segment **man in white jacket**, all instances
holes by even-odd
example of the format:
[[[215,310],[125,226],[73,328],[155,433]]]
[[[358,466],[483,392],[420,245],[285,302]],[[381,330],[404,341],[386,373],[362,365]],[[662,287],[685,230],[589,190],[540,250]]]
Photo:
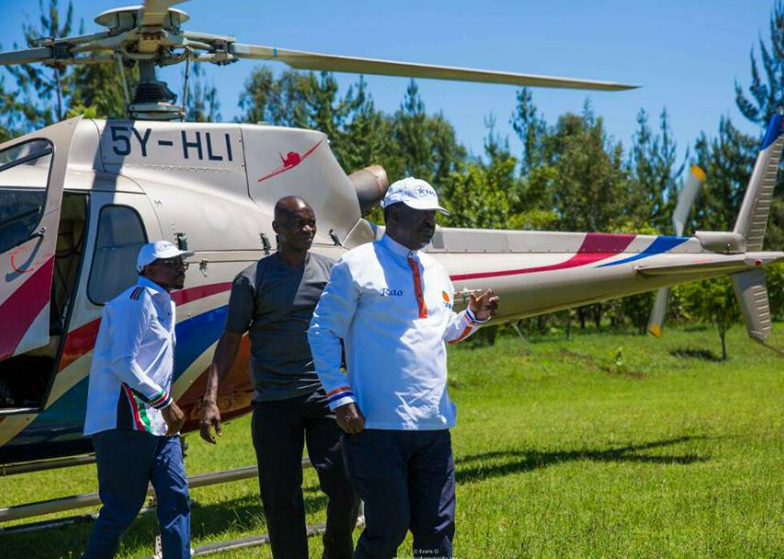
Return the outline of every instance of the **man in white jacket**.
[[[115,555],[122,536],[137,515],[146,498],[149,482],[155,488],[161,533],[163,559],[187,559],[191,558],[190,537],[190,504],[179,433],[186,418],[170,394],[174,366],[176,307],[169,293],[184,286],[186,265],[182,257],[194,254],[179,249],[166,240],[143,245],[137,259],[138,282],[108,303],[104,309],[91,365],[84,434],[92,436],[97,464],[100,497],[103,505],[81,559],[109,559]]]
[[[406,178],[390,186],[383,203],[387,231],[381,240],[350,250],[333,268],[330,280],[312,317],[309,339],[316,368],[340,427],[346,432],[344,447],[350,476],[365,504],[366,527],[357,544],[354,559],[394,557],[409,528],[413,534],[413,557],[433,558],[452,557],[455,502],[454,467],[449,429],[455,425],[455,407],[447,396],[446,343],[456,343],[467,338],[493,315],[499,300],[490,290],[478,297],[470,294],[468,309],[456,314],[452,309],[454,290],[448,274],[438,262],[420,250],[429,243],[435,231],[435,212],[448,213],[438,203],[436,191],[424,180]],[[342,371],[341,339],[345,343],[346,373]]]

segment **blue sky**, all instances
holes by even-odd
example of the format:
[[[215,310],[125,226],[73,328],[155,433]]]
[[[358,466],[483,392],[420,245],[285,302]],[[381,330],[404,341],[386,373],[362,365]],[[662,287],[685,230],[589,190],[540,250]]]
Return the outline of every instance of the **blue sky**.
[[[642,107],[654,118],[666,107],[682,154],[702,130],[714,135],[721,115],[729,115],[743,130],[758,132],[735,109],[733,81],[749,84],[749,53],[760,35],[767,40],[772,0],[668,0],[646,1],[612,0],[575,1],[491,0],[487,2],[406,0],[388,2],[345,0],[330,2],[307,0],[193,0],[177,6],[192,16],[187,29],[235,36],[241,42],[329,53],[634,83],[644,86],[632,92],[608,93],[535,89],[534,100],[551,124],[565,111],[579,111],[587,97],[605,121],[609,133],[628,147],[636,125],[635,116]],[[474,153],[481,154],[487,116],[495,116],[497,133],[508,137],[515,154],[521,149],[508,122],[515,105],[515,87],[419,80],[420,91],[429,112],[442,111],[455,126],[459,140]],[[208,74],[220,89],[221,111],[225,121],[238,115],[237,101],[244,82],[257,62],[241,61],[226,68],[208,67]],[[6,50],[21,39],[20,26],[26,15],[32,20],[38,16],[37,1],[0,0],[0,36]],[[377,107],[390,113],[399,107],[407,84],[406,78],[366,77]],[[74,0],[75,11],[89,32],[100,30],[92,19],[101,11],[127,4],[125,0]],[[180,70],[170,70],[165,74],[173,90],[180,88]],[[356,77],[338,76],[343,92]],[[270,64],[279,71],[286,67],[280,64]]]

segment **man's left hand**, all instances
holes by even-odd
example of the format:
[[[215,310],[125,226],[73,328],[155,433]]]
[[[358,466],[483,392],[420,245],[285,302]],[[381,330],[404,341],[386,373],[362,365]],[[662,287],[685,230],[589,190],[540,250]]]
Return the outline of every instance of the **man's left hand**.
[[[482,321],[490,318],[495,314],[500,298],[494,295],[494,292],[489,288],[485,293],[478,297],[473,293],[469,293],[469,307],[476,318],[478,320]]]

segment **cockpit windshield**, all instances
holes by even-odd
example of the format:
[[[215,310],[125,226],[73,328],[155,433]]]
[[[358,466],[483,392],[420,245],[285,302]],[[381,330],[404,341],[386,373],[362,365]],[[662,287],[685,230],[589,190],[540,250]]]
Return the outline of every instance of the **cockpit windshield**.
[[[0,153],[0,254],[18,245],[32,236],[43,215],[46,203],[47,186],[53,150],[51,143],[45,140],[34,140],[13,147]]]

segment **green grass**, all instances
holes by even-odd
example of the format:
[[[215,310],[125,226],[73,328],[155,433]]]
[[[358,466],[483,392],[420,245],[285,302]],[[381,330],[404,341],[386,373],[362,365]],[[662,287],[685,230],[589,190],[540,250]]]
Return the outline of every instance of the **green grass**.
[[[456,556],[465,559],[540,557],[720,557],[733,558],[784,557],[784,382],[781,357],[747,340],[741,327],[730,331],[728,363],[705,359],[720,352],[718,337],[712,329],[670,329],[662,340],[615,333],[578,335],[570,341],[551,337],[524,344],[516,338],[500,338],[495,347],[450,349],[450,392],[458,407],[458,425],[453,433],[458,485]],[[266,532],[255,480],[192,490],[197,504],[193,512],[194,545]],[[96,490],[94,467],[76,468],[0,479],[1,506]],[[91,527],[89,523],[25,534],[0,534],[0,559],[79,557]],[[190,474],[254,464],[247,417],[228,425],[217,449],[191,436],[187,466]],[[155,515],[140,516],[124,539],[120,558],[150,556],[156,528]],[[308,522],[324,522],[325,504],[312,471],[305,473]],[[261,547],[222,554],[227,558],[269,558],[269,548]],[[773,343],[784,347],[784,328],[777,324]],[[321,546],[318,538],[311,538],[311,557],[320,557]],[[401,557],[410,555],[410,537],[400,549]]]

